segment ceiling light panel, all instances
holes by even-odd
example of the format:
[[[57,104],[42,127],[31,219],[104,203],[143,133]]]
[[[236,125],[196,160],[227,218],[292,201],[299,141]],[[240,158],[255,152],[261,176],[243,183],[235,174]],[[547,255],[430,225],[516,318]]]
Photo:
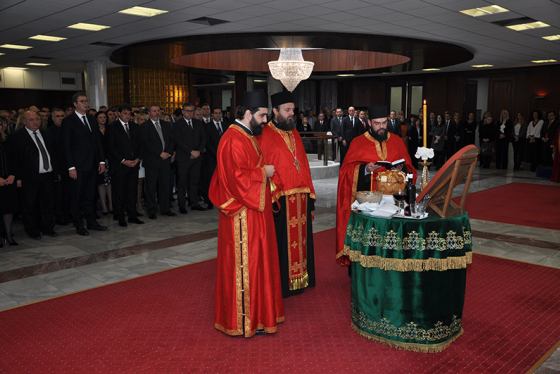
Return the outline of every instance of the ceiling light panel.
[[[167,13],[169,11],[150,8],[136,6],[134,7],[119,11],[118,13],[146,17],[151,17]]]
[[[28,46],[19,45],[7,44],[2,44],[4,45],[0,45],[0,48],[4,48],[21,50],[25,50],[33,48],[34,47]]]
[[[45,41],[56,42],[64,40],[65,40],[68,38],[51,36],[43,35],[37,35],[29,38],[29,39]]]
[[[85,23],[79,23],[72,25],[68,26],[68,28],[84,30],[91,31],[98,31],[110,28],[110,26],[106,26],[93,24]]]
[[[560,35],[550,35],[552,36],[547,36],[541,37],[544,39],[551,41],[560,40]]]
[[[469,9],[460,11],[460,13],[462,13],[469,16],[476,17],[484,16],[501,13],[508,12],[509,12],[509,10],[505,8],[495,5],[491,5],[491,6],[476,8]]]
[[[505,26],[508,28],[517,31],[522,31],[540,28],[548,27],[551,25],[538,21],[535,22],[515,25]]]
[[[470,65],[474,68],[481,68],[488,67],[492,67],[495,65],[487,64],[483,64],[479,65]]]
[[[48,66],[51,64],[45,63],[28,63],[25,65],[36,66]]]
[[[550,63],[557,62],[556,60],[552,59],[548,59],[546,60],[535,60],[531,62],[536,63],[538,64],[541,63]]]

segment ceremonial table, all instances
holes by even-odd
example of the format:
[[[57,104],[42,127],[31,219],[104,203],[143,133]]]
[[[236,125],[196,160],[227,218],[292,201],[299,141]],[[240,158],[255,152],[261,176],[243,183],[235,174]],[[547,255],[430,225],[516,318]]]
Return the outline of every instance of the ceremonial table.
[[[351,292],[351,306],[352,328],[363,337],[400,349],[423,352],[441,352],[463,333],[462,318],[466,280],[466,267],[472,260],[472,239],[468,214],[464,210],[461,214],[443,219],[432,212],[427,219],[417,220],[394,217],[390,219],[376,218],[366,214],[352,212],[348,224],[345,241],[344,252],[351,260],[352,287]]]

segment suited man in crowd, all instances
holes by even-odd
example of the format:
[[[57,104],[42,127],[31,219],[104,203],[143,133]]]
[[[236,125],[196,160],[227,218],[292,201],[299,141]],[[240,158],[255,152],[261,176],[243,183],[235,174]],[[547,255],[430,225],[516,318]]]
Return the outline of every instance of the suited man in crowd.
[[[341,146],[342,142],[342,127],[343,113],[342,108],[337,108],[335,112],[335,114],[331,120],[330,127],[331,134],[339,137],[338,142],[339,140],[339,146]],[[333,140],[332,146],[333,150],[333,154],[336,150],[336,149],[334,141]]]
[[[54,230],[55,221],[54,208],[54,182],[58,182],[60,173],[57,150],[56,146],[49,131],[41,128],[41,119],[35,112],[27,111],[23,113],[22,122],[24,127],[7,137],[7,148],[14,153],[17,161],[16,174],[17,187],[21,189],[21,197],[22,217],[25,231],[33,239],[41,239],[41,234],[52,237],[59,236]]]
[[[325,132],[330,131],[330,124],[325,118],[325,114],[320,112],[317,118],[317,126],[315,130],[316,131]]]
[[[55,212],[56,224],[64,226],[69,224],[70,220],[70,194],[68,190],[68,173],[60,173],[61,180],[54,185],[55,207]],[[58,108],[53,108],[51,114],[53,125],[48,130],[51,134],[58,151],[58,164],[62,170],[67,170],[66,163],[64,158],[62,140],[62,132],[61,125],[65,115],[63,110]]]
[[[400,138],[401,134],[401,128],[399,124],[397,122],[396,115],[396,111],[391,109],[388,119],[387,131],[395,134],[399,136]]]
[[[70,206],[70,212],[77,233],[82,236],[90,235],[88,230],[106,231],[108,227],[100,225],[96,220],[94,199],[96,195],[97,183],[97,175],[103,173],[105,169],[105,158],[101,135],[97,121],[94,116],[87,114],[89,107],[89,101],[83,92],[74,93],[72,100],[75,109],[62,120],[62,144],[69,176]],[[87,221],[87,231],[83,226],[82,211]]]
[[[359,110],[358,118],[359,122],[358,123],[357,130],[358,136],[363,134],[368,131],[369,125],[367,122],[366,116],[365,115],[365,111],[361,110],[360,112]]]
[[[176,157],[178,177],[177,187],[178,203],[179,209],[182,214],[187,214],[186,203],[186,195],[188,189],[188,197],[190,209],[203,211],[207,210],[199,204],[198,197],[198,187],[202,164],[202,153],[206,144],[206,132],[201,121],[194,118],[194,105],[190,103],[185,103],[182,108],[183,118],[175,123],[173,129],[176,145]]]
[[[560,126],[560,121],[556,117],[555,111],[548,111],[548,122],[546,120],[541,128],[541,140],[543,145],[542,148],[543,153],[542,156],[543,164],[546,166],[550,166],[553,164],[553,160],[552,156],[554,151],[554,146],[552,143]]]
[[[158,202],[160,214],[172,217],[177,215],[170,210],[169,197],[170,188],[169,187],[171,164],[175,147],[175,141],[171,124],[160,119],[159,107],[156,105],[151,105],[148,110],[149,120],[143,123],[140,127],[143,144],[143,160],[142,164],[145,169],[145,192],[148,214],[149,219],[157,219],[156,215],[158,208]]]
[[[350,146],[351,141],[358,135],[357,130],[357,120],[354,115],[355,113],[355,108],[351,106],[348,109],[348,116],[344,117],[342,122],[341,131],[342,136],[341,157],[341,164],[342,164],[345,156]]]
[[[141,224],[145,223],[138,219],[136,212],[136,205],[138,194],[138,172],[140,160],[142,157],[140,126],[131,121],[131,107],[127,104],[121,104],[117,109],[117,120],[107,125],[105,133],[107,140],[107,149],[108,157],[111,167],[111,182],[113,205],[113,214],[115,219],[117,219],[121,227],[128,227],[125,218],[125,210],[127,213],[129,223]]]
[[[457,132],[457,124],[452,120],[450,111],[445,111],[445,116],[444,125],[446,129],[444,138],[445,140],[445,159],[447,160],[451,158],[455,152],[455,136]]]
[[[206,143],[205,147],[206,151],[203,155],[201,176],[200,185],[201,195],[208,204],[206,209],[213,209],[213,205],[208,197],[208,193],[211,180],[217,164],[217,151],[220,140],[225,131],[225,127],[222,122],[222,112],[220,107],[214,107],[211,114],[212,119],[209,123],[205,124],[206,136]]]

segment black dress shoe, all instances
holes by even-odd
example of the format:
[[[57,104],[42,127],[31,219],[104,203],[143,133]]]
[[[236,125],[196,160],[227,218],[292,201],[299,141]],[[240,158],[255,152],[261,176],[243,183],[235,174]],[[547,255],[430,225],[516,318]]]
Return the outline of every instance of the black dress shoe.
[[[109,214],[109,212],[103,212],[101,213],[105,216]]]
[[[88,236],[89,234],[89,233],[84,227],[80,227],[75,229],[77,230],[76,231],[78,235],[83,236]]]
[[[125,220],[123,219],[121,220],[119,220],[119,226],[123,227],[127,227],[128,226]]]
[[[97,223],[95,224],[86,226],[88,230],[101,231],[107,231],[107,226],[103,226]]]
[[[260,329],[256,331],[256,335],[266,335],[266,331],[265,333],[264,329]]]
[[[37,233],[38,234],[29,234],[29,237],[35,240],[39,240],[41,239],[41,235]]]
[[[56,237],[60,235],[53,230],[50,231],[44,232],[43,231],[43,235],[51,237]]]
[[[188,212],[186,208],[184,207],[180,207],[179,210],[181,214],[188,214]]]
[[[144,224],[144,222],[140,220],[136,217],[129,217],[128,220],[129,223],[142,224]]]
[[[214,205],[209,203],[210,204],[208,204],[206,209],[208,210],[212,210],[214,207]]]
[[[156,214],[149,214],[148,218],[153,220],[157,219],[157,218]]]
[[[55,221],[57,225],[64,226],[68,225],[69,223],[68,221],[64,219],[60,219]]]
[[[96,219],[100,219],[100,216],[96,213],[95,212],[95,217]]]
[[[206,208],[203,207],[199,205],[193,205],[191,208],[191,210],[206,211]]]
[[[162,214],[170,217],[174,217],[178,215],[177,214],[171,211],[167,211],[169,212]]]
[[[136,216],[139,217],[141,217],[145,215],[142,213],[136,212]]]

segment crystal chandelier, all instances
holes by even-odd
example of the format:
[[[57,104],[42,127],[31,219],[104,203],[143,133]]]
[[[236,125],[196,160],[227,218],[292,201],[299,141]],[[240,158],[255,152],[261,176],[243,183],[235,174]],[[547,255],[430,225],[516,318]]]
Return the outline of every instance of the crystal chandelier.
[[[305,80],[309,78],[313,69],[314,62],[304,61],[301,49],[297,48],[282,48],[280,52],[279,60],[268,62],[270,72],[273,78],[280,80],[286,89],[292,92],[302,80]]]

